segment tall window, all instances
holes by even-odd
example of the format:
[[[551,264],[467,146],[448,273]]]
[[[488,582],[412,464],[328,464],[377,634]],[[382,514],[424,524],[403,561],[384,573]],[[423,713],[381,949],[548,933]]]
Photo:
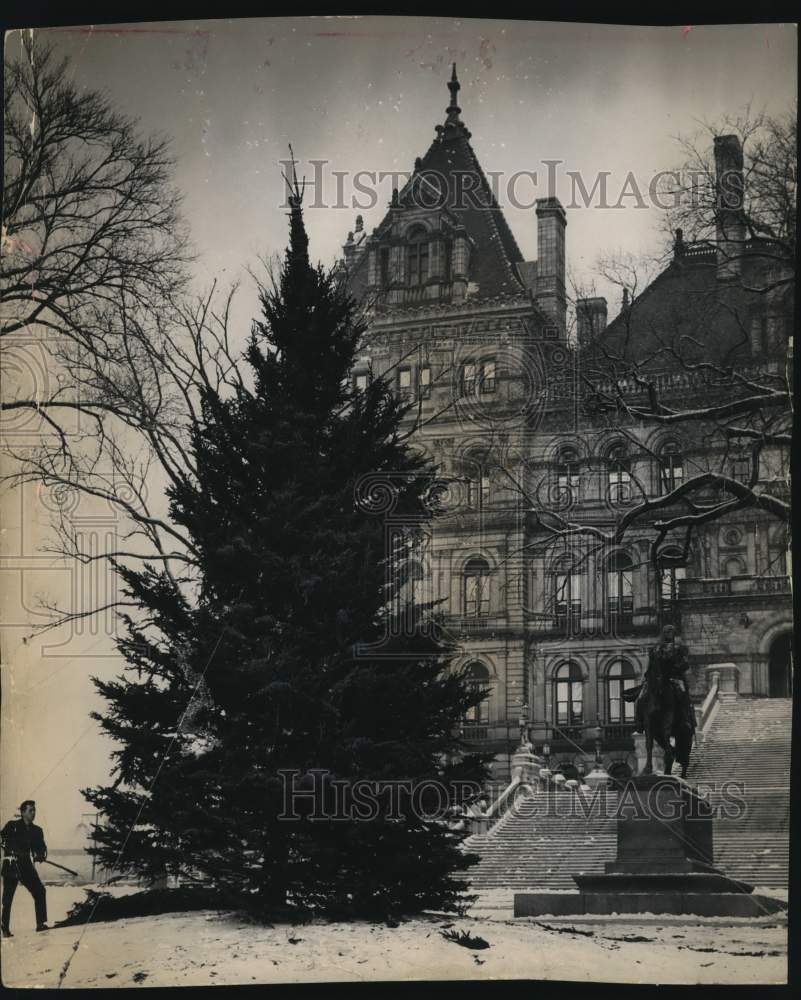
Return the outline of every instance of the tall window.
[[[464,575],[463,608],[465,617],[476,617],[489,615],[489,579],[490,569],[488,563],[482,559],[472,559],[465,568]]]
[[[612,558],[607,568],[606,581],[606,605],[607,617],[614,621],[630,621],[633,614],[633,565],[629,556],[621,552]]]
[[[627,503],[631,497],[631,486],[630,463],[625,446],[621,444],[614,447],[610,452],[608,458],[608,495],[611,503]]]
[[[430,398],[431,392],[431,367],[428,365],[422,365],[419,370],[419,390],[421,398],[425,399]]]
[[[554,574],[554,607],[558,625],[577,627],[580,625],[581,611],[581,577],[573,566],[564,566]]]
[[[364,372],[359,372],[354,375],[354,387],[357,391],[364,392],[366,391],[368,384],[368,373]]]
[[[633,702],[627,702],[622,700],[622,692],[636,685],[636,678],[634,669],[628,661],[618,660],[611,665],[607,674],[607,722],[612,723],[624,723],[634,721],[635,713],[635,706]]]
[[[471,693],[478,693],[482,691],[486,691],[489,686],[490,675],[488,670],[483,664],[475,662],[468,665],[465,672],[468,687]],[[488,698],[486,697],[477,704],[470,707],[465,714],[464,723],[466,727],[486,726],[489,718],[488,705]]]
[[[559,666],[554,675],[555,699],[554,697],[556,725],[572,725],[581,724],[583,717],[583,682],[580,667],[572,661]]]
[[[684,462],[678,444],[671,442],[663,447],[660,454],[660,473],[661,491],[663,495],[668,493],[679,487],[684,481]]]
[[[682,557],[681,551],[677,549],[669,549],[663,555],[660,565],[660,571],[661,577],[660,584],[662,617],[665,622],[673,621],[677,613],[680,581],[686,578],[686,567],[677,563]]]
[[[752,471],[752,464],[751,457],[747,455],[738,455],[732,460],[731,467],[731,472],[732,478],[741,483],[746,484],[750,483]]]
[[[462,367],[462,393],[466,396],[474,395],[476,390],[477,378],[477,366],[475,362],[471,361],[466,361]]]
[[[559,505],[568,505],[575,502],[579,499],[579,486],[580,482],[579,469],[579,459],[578,452],[573,448],[563,448],[559,455],[556,471],[557,483],[557,495],[556,500]]]
[[[428,278],[429,246],[425,230],[417,229],[410,234],[407,252],[407,271],[409,284],[413,286],[424,284]]]
[[[470,508],[476,508],[488,506],[491,494],[491,479],[489,473],[483,466],[478,469],[473,470],[473,474],[467,477],[467,503]]]
[[[399,394],[402,399],[408,399],[411,395],[412,380],[411,379],[411,369],[407,367],[399,369],[398,376],[398,384]]]
[[[482,362],[481,367],[480,392],[483,394],[489,394],[495,392],[496,382],[496,363],[494,359],[487,359]]]

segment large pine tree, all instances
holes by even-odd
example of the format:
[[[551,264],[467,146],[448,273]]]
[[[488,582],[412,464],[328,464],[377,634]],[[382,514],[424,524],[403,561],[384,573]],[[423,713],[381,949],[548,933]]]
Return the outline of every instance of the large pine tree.
[[[104,816],[96,851],[102,863],[150,878],[171,873],[217,886],[226,900],[271,908],[289,903],[332,913],[375,915],[454,907],[465,884],[452,876],[467,865],[458,834],[442,822],[440,784],[457,800],[459,783],[486,778],[486,758],[464,754],[456,734],[465,711],[481,697],[449,666],[455,651],[430,624],[430,609],[404,606],[408,550],[401,544],[388,559],[383,518],[366,512],[355,496],[366,475],[384,474],[394,493],[394,514],[421,524],[431,514],[425,500],[435,471],[406,445],[398,428],[404,410],[380,378],[362,392],[350,388],[350,374],[363,328],[354,302],[333,275],[311,265],[297,186],[291,201],[289,246],[277,283],[261,292],[262,317],[254,325],[246,356],[254,380],[225,399],[209,389],[202,398],[203,428],[192,443],[198,479],[169,492],[171,517],[192,539],[200,583],[192,600],[180,595],[161,569],[118,567],[126,590],[142,611],[125,619],[126,632],[118,645],[127,662],[123,674],[110,683],[94,679],[109,708],[97,719],[116,743],[114,784],[83,793]],[[196,678],[203,676],[208,696],[188,727],[186,711]],[[404,629],[389,629],[393,615],[403,618]],[[379,782],[372,796],[364,782]]]

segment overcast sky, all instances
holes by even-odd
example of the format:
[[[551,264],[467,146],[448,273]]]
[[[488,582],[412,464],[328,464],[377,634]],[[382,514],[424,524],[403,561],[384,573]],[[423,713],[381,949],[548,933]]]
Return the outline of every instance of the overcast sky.
[[[445,114],[451,61],[458,65],[462,114],[485,172],[544,171],[544,160],[563,160],[564,170],[579,170],[590,185],[599,171],[610,171],[609,190],[614,202],[630,171],[645,190],[653,174],[682,160],[673,137],[697,131],[700,122],[744,112],[746,105],[775,114],[790,109],[796,92],[796,28],[789,25],[637,27],[442,19],[355,17],[172,22],[43,31],[72,61],[72,74],[82,86],[105,89],[116,105],[141,119],[142,130],[173,136],[177,182],[199,256],[198,281],[241,278],[258,257],[282,251],[288,235],[279,165],[290,141],[301,164],[324,158],[330,172],[411,170],[416,156],[424,154]],[[13,758],[4,757],[3,805],[4,819],[21,797],[34,793],[42,803],[53,847],[71,837],[84,806],[77,790],[102,778],[106,750],[86,716],[93,701],[87,674],[116,672],[115,660],[80,659],[81,647],[103,652],[98,636],[71,640],[68,658],[43,657],[41,640],[23,648],[7,631],[6,652],[21,665],[19,702],[4,684],[4,715],[18,724],[4,741]],[[630,198],[620,210],[568,209],[567,263],[586,281],[599,254],[623,249],[636,253],[659,249],[659,209],[638,209]],[[305,212],[314,255],[328,264],[336,257],[359,209],[314,209]],[[534,210],[510,207],[502,195],[509,222],[526,260],[537,256]],[[391,192],[385,184],[373,209],[363,213],[368,230],[380,222]],[[246,290],[237,318],[245,335],[254,297]],[[544,183],[536,191],[522,183],[518,194],[527,200],[546,194]],[[19,52],[19,33],[6,36],[6,58]],[[31,769],[26,752],[34,743],[40,755]],[[561,186],[556,192],[567,204],[571,192]],[[610,317],[620,304],[610,301]]]

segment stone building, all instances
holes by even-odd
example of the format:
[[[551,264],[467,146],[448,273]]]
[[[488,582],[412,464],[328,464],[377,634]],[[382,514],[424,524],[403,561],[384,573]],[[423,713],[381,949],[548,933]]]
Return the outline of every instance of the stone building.
[[[691,532],[669,531],[653,558],[654,522],[685,510],[681,505],[640,518],[613,544],[607,538],[633,507],[709,470],[745,483],[752,481],[752,451],[706,422],[663,426],[603,405],[620,392],[634,406],[642,394],[631,364],[649,373],[665,405],[696,406],[727,395],[719,374],[712,377],[702,365],[734,366],[742,377],[759,381],[781,375],[786,364],[793,306],[786,285],[767,295],[746,290],[775,265],[744,241],[736,213],[722,218],[716,240],[687,245],[678,231],[672,261],[635,299],[625,296],[618,316],[607,325],[608,302],[598,297],[575,301],[575,336],[569,334],[565,274],[567,213],[555,197],[536,202],[538,260],[525,262],[471,145],[457,102],[459,86],[454,67],[445,122],[402,190],[394,191],[385,218],[368,236],[360,216],[343,249],[348,281],[368,312],[369,329],[353,376],[357,387],[384,376],[411,405],[407,418],[416,446],[436,460],[446,485],[431,534],[421,549],[412,585],[416,599],[442,599],[441,610],[462,651],[457,661],[490,696],[465,720],[464,737],[496,753],[496,778],[508,776],[509,756],[524,729],[538,750],[545,746],[566,777],[577,777],[600,755],[610,773],[621,778],[635,768],[632,715],[620,692],[641,678],[650,648],[664,622],[675,623],[691,649],[694,697],[704,698],[708,669],[724,663],[722,683],[751,696],[789,695],[792,616],[785,522],[764,510],[741,506]],[[787,499],[787,455],[766,446],[753,478]],[[716,142],[717,165],[742,172],[742,153],[734,136]]]

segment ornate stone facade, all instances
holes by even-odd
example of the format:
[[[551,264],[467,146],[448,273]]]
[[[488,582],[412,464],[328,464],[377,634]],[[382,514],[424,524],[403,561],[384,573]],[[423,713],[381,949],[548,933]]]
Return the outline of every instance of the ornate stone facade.
[[[707,329],[715,358],[735,339],[720,292],[722,270],[714,248],[685,247],[679,233],[673,262],[606,327],[607,301],[595,298],[576,303],[577,338],[568,337],[565,294],[566,214],[555,198],[537,203],[539,261],[525,262],[481,169],[455,101],[459,87],[454,70],[446,121],[405,187],[394,193],[386,218],[367,236],[359,220],[344,249],[348,281],[367,309],[370,325],[353,379],[387,378],[412,405],[406,418],[416,446],[436,461],[447,486],[419,574],[420,598],[443,600],[440,608],[463,651],[457,663],[491,694],[465,723],[465,736],[497,752],[497,778],[505,778],[523,724],[538,751],[545,745],[568,778],[589,769],[598,749],[613,777],[635,767],[632,714],[619,692],[642,677],[649,651],[663,622],[676,622],[692,653],[695,695],[703,698],[707,666],[720,662],[737,664],[741,694],[787,694],[791,617],[785,527],[763,511],[744,508],[711,523],[690,538],[667,539],[659,565],[649,557],[655,518],[641,518],[613,545],[591,534],[612,532],[632,505],[700,473],[725,468],[735,477],[750,474],[735,464],[743,458],[697,424],[674,429],[595,412],[583,393],[583,377],[603,342],[616,350],[633,341],[643,352],[658,323],[677,331]],[[753,330],[769,331],[770,341],[747,339],[737,355],[743,370],[782,371],[793,308],[785,301],[739,297],[737,303]],[[656,377],[665,397],[684,407],[706,398],[707,386],[691,369],[668,367]],[[785,455],[764,453],[760,473],[782,488],[788,474]],[[591,531],[553,530],[577,522]],[[638,385],[623,386],[635,398]]]

